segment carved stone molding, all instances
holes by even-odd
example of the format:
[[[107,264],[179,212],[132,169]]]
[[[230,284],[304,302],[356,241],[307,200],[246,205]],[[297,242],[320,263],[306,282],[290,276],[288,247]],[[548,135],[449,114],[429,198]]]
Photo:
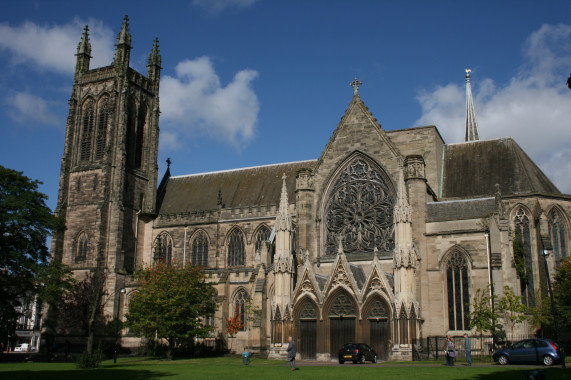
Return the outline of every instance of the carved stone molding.
[[[405,158],[404,167],[405,168],[404,172],[405,180],[414,179],[426,179],[425,174],[425,161],[421,155],[410,155]]]

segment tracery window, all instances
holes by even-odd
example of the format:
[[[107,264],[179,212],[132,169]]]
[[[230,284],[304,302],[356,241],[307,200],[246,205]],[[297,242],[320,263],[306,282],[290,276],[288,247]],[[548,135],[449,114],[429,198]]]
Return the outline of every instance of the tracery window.
[[[449,330],[469,330],[469,310],[470,300],[468,278],[468,264],[464,255],[460,252],[456,250],[451,253],[448,259],[446,266],[447,287],[448,301],[448,310]]]
[[[565,224],[562,216],[560,211],[554,208],[549,212],[548,217],[549,231],[551,239],[555,261],[556,266],[560,264],[561,259],[565,259],[568,255],[567,254],[567,244],[565,230]]]
[[[95,118],[95,108],[93,100],[89,99],[83,106],[82,119],[81,141],[80,144],[80,161],[91,161],[92,145],[94,128]]]
[[[76,244],[76,259],[79,260],[83,260],[87,257],[88,249],[88,238],[86,233],[85,232],[81,232],[78,236]]]
[[[155,246],[154,259],[157,261],[163,262],[169,265],[172,263],[172,258],[173,242],[171,237],[167,232],[163,232],[155,239]]]
[[[370,309],[367,317],[371,319],[385,319],[389,317],[389,313],[386,307],[384,302],[379,299],[378,299],[373,302],[373,303]]]
[[[235,295],[234,306],[234,314],[236,311],[239,313],[242,326],[241,331],[246,331],[246,306],[248,298],[248,293],[244,289],[240,289]]]
[[[110,117],[110,102],[108,96],[106,96],[99,101],[98,110],[98,117],[97,130],[95,150],[95,159],[99,160],[103,158],[106,146],[107,138],[107,133]]]
[[[317,317],[317,313],[314,304],[310,301],[306,301],[303,305],[301,309],[299,318],[302,319],[316,319]]]
[[[206,235],[203,231],[199,231],[192,242],[192,251],[191,256],[193,265],[207,267],[208,263],[208,240]]]
[[[534,282],[533,275],[533,268],[531,244],[530,226],[529,219],[523,208],[519,208],[514,219],[515,234],[514,243],[514,258],[520,279],[521,292],[522,296],[522,303],[529,307],[535,306]],[[523,252],[519,253],[517,249],[518,246],[521,247]]]
[[[409,342],[408,327],[408,320],[404,305],[403,304],[399,318],[400,344],[408,344]]]
[[[270,231],[268,227],[266,226],[262,226],[258,231],[256,235],[255,246],[255,252],[259,252],[261,249],[262,245],[265,241],[269,240],[270,235]]]
[[[372,253],[375,247],[382,252],[392,251],[394,247],[394,228],[393,223],[394,191],[386,174],[372,165],[369,161],[362,157],[356,157],[339,173],[330,191],[324,211],[326,234],[325,250],[326,255],[333,255],[337,252],[339,234],[343,237],[343,246],[345,254]]]
[[[355,307],[351,300],[349,296],[344,294],[341,294],[335,299],[333,303],[329,312],[329,317],[344,316],[355,316],[357,315]]]
[[[243,235],[241,231],[237,227],[230,234],[228,241],[228,266],[241,266],[245,265],[245,247]]]

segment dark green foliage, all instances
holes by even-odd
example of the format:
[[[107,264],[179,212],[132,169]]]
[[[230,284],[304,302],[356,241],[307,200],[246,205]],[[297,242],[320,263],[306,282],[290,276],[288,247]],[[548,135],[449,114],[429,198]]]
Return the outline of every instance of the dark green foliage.
[[[527,283],[527,274],[525,260],[525,250],[521,233],[517,230],[513,241],[513,252],[515,265],[517,273],[523,283]]]
[[[93,354],[89,354],[85,349],[82,354],[77,360],[76,365],[78,369],[85,369],[98,368],[104,359],[104,354],[103,350],[100,344]]]
[[[559,324],[562,329],[571,332],[571,258],[561,260],[560,265],[556,269],[554,278],[553,291],[554,301],[556,308]]]
[[[49,266],[49,253],[46,241],[52,232],[64,230],[63,221],[55,217],[46,204],[47,196],[38,191],[39,181],[32,180],[21,173],[4,167],[0,165],[0,266],[2,270],[0,274],[0,341],[5,341],[13,335],[18,315],[17,308],[30,299],[37,293],[48,300],[56,296],[57,284],[66,277],[64,267],[59,267],[52,270]],[[59,274],[61,278],[52,281]]]

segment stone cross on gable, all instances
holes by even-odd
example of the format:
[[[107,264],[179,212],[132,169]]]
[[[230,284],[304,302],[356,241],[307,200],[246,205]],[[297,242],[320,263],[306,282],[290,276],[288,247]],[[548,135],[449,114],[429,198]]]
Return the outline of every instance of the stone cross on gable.
[[[362,82],[360,82],[356,77],[350,84],[354,89],[354,95],[357,95],[358,93],[358,89],[361,84],[362,86]]]

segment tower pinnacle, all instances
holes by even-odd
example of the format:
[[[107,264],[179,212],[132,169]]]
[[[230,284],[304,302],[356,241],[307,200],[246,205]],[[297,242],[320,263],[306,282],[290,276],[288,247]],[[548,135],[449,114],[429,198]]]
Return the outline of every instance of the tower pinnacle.
[[[85,72],[89,70],[89,66],[91,55],[91,45],[89,41],[89,29],[87,25],[86,25],[83,32],[82,37],[79,43],[77,48],[76,59],[76,74],[80,72]]]
[[[470,81],[470,77],[471,69],[466,69],[466,126],[465,141],[474,141],[479,140],[479,135],[476,118],[474,105],[471,87]]]

